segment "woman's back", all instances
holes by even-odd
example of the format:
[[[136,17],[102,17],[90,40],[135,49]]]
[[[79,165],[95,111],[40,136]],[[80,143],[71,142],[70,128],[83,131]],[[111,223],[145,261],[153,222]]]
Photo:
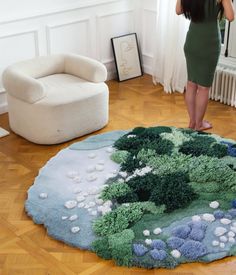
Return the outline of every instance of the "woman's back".
[[[218,19],[219,18],[220,4],[215,0],[205,0],[205,11],[204,18],[203,20],[199,22],[194,22],[192,19],[189,29],[189,31],[194,33],[191,35],[195,35],[198,36],[198,39],[201,39],[201,37],[206,37],[207,35],[210,40],[213,35],[216,39],[220,41],[220,33]]]
[[[205,4],[204,9],[205,11],[204,18],[200,21],[195,22],[192,20],[188,31],[184,48],[187,59],[187,63],[189,79],[193,82],[197,83],[203,86],[207,87],[211,86],[213,80],[215,68],[218,61],[219,56],[221,48],[221,38],[218,19],[218,16],[220,8],[220,4],[218,4],[217,0],[205,0]]]
[[[216,21],[218,19],[221,5],[217,0],[206,0],[205,3],[205,17],[203,21],[203,22]]]

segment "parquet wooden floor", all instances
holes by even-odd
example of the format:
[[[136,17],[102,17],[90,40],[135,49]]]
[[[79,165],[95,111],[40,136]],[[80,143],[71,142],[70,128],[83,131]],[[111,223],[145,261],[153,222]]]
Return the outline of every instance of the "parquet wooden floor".
[[[76,141],[84,139],[84,137],[63,144],[52,146],[42,146],[33,144],[14,134],[9,128],[7,114],[0,115],[0,125],[12,133],[8,136],[0,139],[0,239],[0,274],[9,275],[73,275],[77,274],[84,275],[92,274],[101,275],[142,275],[146,274],[175,275],[236,275],[236,257],[229,258],[209,264],[185,264],[174,270],[156,270],[132,269],[117,267],[110,261],[104,261],[91,253],[70,247],[48,237],[43,226],[35,225],[29,217],[24,213],[24,202],[27,196],[27,190],[31,186],[38,171],[50,158],[63,148]],[[178,94],[169,95],[164,93],[162,87],[153,85],[150,76],[146,75],[142,77],[121,83],[114,81],[107,82],[110,88],[110,120],[108,125],[97,133],[105,132],[118,129],[126,129],[141,125],[145,126],[164,125],[183,127],[187,125],[187,114],[182,95]],[[210,102],[206,118],[213,123],[214,128],[210,131],[223,136],[236,139],[236,109],[216,102]]]

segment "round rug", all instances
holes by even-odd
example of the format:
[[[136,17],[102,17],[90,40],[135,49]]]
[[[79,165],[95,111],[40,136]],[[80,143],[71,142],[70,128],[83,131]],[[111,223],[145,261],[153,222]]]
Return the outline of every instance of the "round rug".
[[[182,263],[191,262],[210,262],[227,256],[236,255],[236,141],[221,138],[217,135],[172,127],[160,127],[146,128],[142,127],[121,131],[115,131],[92,136],[61,151],[46,164],[40,171],[33,185],[28,192],[28,198],[25,204],[26,213],[31,216],[35,223],[44,225],[49,235],[72,246],[92,251],[104,259],[113,259],[117,265],[151,268],[161,267],[173,268]]]

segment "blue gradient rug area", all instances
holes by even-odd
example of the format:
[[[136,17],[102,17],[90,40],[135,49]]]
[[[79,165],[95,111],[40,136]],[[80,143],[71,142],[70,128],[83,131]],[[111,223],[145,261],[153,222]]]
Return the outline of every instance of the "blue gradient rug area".
[[[115,131],[90,137],[61,151],[46,164],[40,171],[33,185],[28,192],[28,198],[25,204],[26,211],[36,224],[44,225],[49,235],[54,238],[72,246],[92,251],[104,259],[113,259],[118,265],[131,267],[135,266],[147,268],[174,268],[182,263],[191,262],[209,262],[236,254],[236,141],[222,138],[216,135],[177,128],[160,126],[147,128],[139,127],[132,129],[120,131]]]

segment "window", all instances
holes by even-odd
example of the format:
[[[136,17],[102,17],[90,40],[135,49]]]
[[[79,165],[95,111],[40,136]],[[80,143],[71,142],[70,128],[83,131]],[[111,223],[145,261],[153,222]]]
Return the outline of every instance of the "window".
[[[225,38],[226,23],[226,19],[224,18],[220,21],[219,25],[220,25],[221,38],[222,40],[221,39],[222,44],[224,44]]]
[[[228,33],[229,29],[230,29],[229,35],[228,52],[228,57],[235,58],[236,58],[236,20],[230,23],[230,28],[229,27],[229,23],[224,17],[220,22],[220,29],[222,37],[222,55],[224,55],[226,50],[228,37]],[[234,6],[236,11],[236,1],[234,1]]]

